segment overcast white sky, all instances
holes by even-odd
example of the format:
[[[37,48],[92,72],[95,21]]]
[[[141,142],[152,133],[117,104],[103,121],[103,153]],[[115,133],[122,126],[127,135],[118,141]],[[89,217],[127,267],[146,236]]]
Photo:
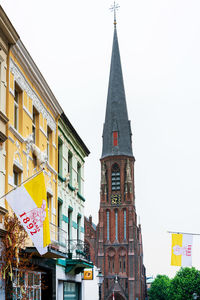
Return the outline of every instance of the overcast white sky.
[[[170,266],[170,236],[166,230],[200,233],[200,88],[200,0],[124,0],[117,3],[121,6],[117,17],[119,42],[129,116],[132,124],[133,138],[133,149],[136,160],[135,167],[136,203],[137,213],[141,220],[143,236],[144,260],[148,275],[166,274],[172,277],[178,269]],[[64,0],[1,0],[0,2],[34,60],[75,128],[91,152],[85,163],[85,181],[86,215],[92,214],[94,221],[98,220],[100,174],[100,159],[102,146],[102,132],[105,112],[113,32],[113,18],[109,10],[112,0],[80,0],[72,1]],[[200,268],[200,237],[195,237],[193,264],[196,268]]]

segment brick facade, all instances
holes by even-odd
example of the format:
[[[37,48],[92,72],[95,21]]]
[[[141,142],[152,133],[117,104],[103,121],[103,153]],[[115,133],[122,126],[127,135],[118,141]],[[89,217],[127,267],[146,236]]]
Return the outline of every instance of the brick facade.
[[[115,299],[126,299],[141,300],[145,299],[145,269],[143,263],[143,254],[142,243],[141,226],[137,224],[137,217],[135,209],[134,176],[134,157],[114,156],[101,159],[101,188],[100,199],[99,222],[96,228],[92,222],[92,218],[85,218],[85,240],[89,243],[91,260],[101,269],[104,276],[102,299],[112,299],[112,293],[114,288],[115,294]],[[119,166],[120,174],[120,189],[116,191],[112,191],[112,168],[115,163]],[[112,199],[113,195],[120,195],[121,199],[118,203],[113,203]]]

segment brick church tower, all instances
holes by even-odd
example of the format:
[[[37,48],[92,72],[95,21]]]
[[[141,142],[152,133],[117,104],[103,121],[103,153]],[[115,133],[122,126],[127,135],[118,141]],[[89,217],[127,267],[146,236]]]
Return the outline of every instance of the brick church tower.
[[[93,261],[101,270],[104,276],[104,280],[102,288],[102,299],[111,300],[114,292],[115,299],[145,300],[145,269],[143,265],[143,257],[141,227],[137,223],[137,218],[135,206],[134,165],[135,161],[132,150],[132,136],[130,122],[128,118],[127,108],[120,57],[116,25],[115,23],[109,82],[105,121],[103,131],[103,146],[101,160],[101,174],[100,197],[99,221],[96,228],[91,219],[85,218],[85,240],[89,243],[91,250],[91,257]]]

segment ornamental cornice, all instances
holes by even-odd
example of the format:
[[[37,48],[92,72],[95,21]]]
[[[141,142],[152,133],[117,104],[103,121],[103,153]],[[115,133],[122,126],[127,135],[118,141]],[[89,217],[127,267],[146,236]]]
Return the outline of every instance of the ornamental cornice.
[[[8,42],[12,44],[15,44],[19,38],[19,36],[12,24],[3,10],[1,6],[0,8],[0,26]]]
[[[36,93],[29,84],[24,76],[12,59],[10,57],[10,73],[11,71],[14,76],[14,79],[23,91],[25,91],[30,98],[32,99],[32,103],[39,113],[42,113],[43,116],[47,121],[48,126],[50,127],[52,131],[56,131],[56,123],[53,118],[44,106],[41,100]]]

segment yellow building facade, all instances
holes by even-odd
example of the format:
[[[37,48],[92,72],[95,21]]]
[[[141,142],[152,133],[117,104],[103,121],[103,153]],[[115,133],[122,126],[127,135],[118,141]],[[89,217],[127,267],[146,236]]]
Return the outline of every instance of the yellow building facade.
[[[7,104],[7,116],[9,120],[7,126],[7,137],[6,152],[9,154],[6,158],[6,181],[5,192],[9,191],[44,168],[48,202],[50,222],[57,225],[56,210],[57,212],[57,170],[58,132],[57,123],[62,110],[43,77],[21,41],[20,39],[9,51],[8,66]]]

